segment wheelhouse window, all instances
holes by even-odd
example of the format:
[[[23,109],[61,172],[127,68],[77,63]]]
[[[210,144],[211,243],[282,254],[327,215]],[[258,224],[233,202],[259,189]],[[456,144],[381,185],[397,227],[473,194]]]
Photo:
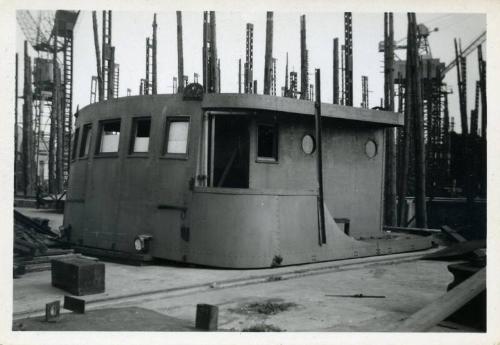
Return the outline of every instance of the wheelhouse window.
[[[257,161],[264,162],[278,162],[278,129],[277,124],[258,124],[257,129]]]
[[[100,138],[98,149],[98,153],[114,153],[118,152],[119,144],[120,133],[120,129],[121,121],[119,120],[113,120],[101,122],[100,127]]]
[[[72,161],[73,160],[76,158],[77,148],[79,138],[80,128],[77,128],[75,131],[73,142],[71,157]]]
[[[151,118],[138,118],[133,121],[132,131],[131,153],[146,153],[149,151],[150,133],[151,122]]]
[[[82,139],[80,145],[79,157],[84,157],[88,156],[89,152],[92,134],[91,129],[92,129],[92,125],[91,124],[87,124],[83,126],[82,135]]]
[[[167,119],[166,133],[164,149],[164,155],[168,157],[181,157],[187,157],[188,149],[189,121],[189,117],[173,117]]]

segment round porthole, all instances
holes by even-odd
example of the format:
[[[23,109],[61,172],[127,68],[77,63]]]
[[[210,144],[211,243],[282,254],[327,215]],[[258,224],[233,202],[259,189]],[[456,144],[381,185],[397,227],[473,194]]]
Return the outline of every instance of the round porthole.
[[[372,140],[370,140],[366,142],[365,147],[365,152],[368,157],[371,158],[375,157],[377,153],[377,144]]]
[[[302,140],[302,148],[305,154],[311,154],[314,152],[315,148],[315,142],[314,138],[310,135],[309,136],[308,134],[304,136]]]

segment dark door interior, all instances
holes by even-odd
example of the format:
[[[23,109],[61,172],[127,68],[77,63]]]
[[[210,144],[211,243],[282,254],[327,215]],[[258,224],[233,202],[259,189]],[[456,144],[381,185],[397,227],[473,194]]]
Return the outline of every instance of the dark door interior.
[[[213,134],[214,155],[213,160],[213,180],[211,184],[214,187],[239,188],[249,188],[249,147],[250,143],[249,132],[249,119],[244,116],[224,116],[218,115],[214,117]]]

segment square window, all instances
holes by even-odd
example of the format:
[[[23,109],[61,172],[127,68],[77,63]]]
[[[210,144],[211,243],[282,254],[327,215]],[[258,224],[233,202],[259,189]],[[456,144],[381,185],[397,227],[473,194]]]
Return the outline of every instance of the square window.
[[[79,157],[84,157],[88,156],[89,152],[92,134],[91,130],[92,126],[91,124],[87,124],[83,126],[82,137],[81,143],[80,146]]]
[[[71,158],[73,160],[76,158],[77,148],[79,136],[80,128],[77,128],[75,131],[73,142]]]
[[[260,161],[271,161],[276,162],[278,159],[278,130],[276,124],[271,125],[267,124],[259,124],[257,128],[257,159]]]
[[[168,118],[167,121],[167,129],[166,138],[165,153],[166,155],[183,156],[187,155],[187,149],[189,129],[189,118]]]
[[[115,120],[111,121],[102,122],[101,125],[100,138],[99,153],[114,153],[118,152],[119,145],[120,131],[120,124],[121,124],[120,120]]]
[[[133,125],[133,129],[131,147],[131,153],[147,153],[149,150],[150,135],[151,119],[149,118],[140,118],[138,119],[134,119]]]

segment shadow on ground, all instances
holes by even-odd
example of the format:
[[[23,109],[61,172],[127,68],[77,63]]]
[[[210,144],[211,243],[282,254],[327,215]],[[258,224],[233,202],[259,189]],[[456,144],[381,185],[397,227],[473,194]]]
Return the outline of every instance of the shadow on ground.
[[[61,314],[60,319],[56,322],[46,322],[44,317],[27,318],[13,321],[13,331],[197,331],[192,322],[164,315],[160,313],[147,309],[136,307],[128,307],[126,308],[109,308],[89,311],[84,314],[69,313]]]

